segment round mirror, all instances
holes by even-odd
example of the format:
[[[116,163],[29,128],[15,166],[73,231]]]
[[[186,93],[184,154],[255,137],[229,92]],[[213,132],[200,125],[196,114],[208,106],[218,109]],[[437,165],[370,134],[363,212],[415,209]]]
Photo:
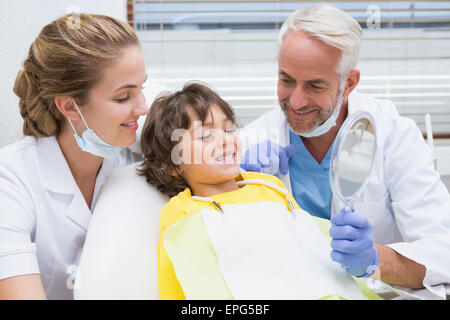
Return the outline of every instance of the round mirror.
[[[376,148],[376,138],[374,122],[372,117],[369,113],[360,111],[348,116],[337,135],[335,144],[332,151],[330,166],[330,183],[333,193],[343,201],[346,209],[349,210],[353,208],[353,203],[359,196],[366,186],[371,171]]]

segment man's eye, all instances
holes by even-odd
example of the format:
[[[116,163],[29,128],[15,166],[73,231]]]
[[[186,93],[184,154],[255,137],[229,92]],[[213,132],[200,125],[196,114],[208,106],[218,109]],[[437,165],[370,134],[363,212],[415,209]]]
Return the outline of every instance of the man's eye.
[[[285,83],[291,83],[295,82],[295,81],[291,79],[281,78],[280,80]]]
[[[312,86],[310,87],[317,90],[321,90],[325,88],[318,86],[317,86],[313,84],[309,85]]]

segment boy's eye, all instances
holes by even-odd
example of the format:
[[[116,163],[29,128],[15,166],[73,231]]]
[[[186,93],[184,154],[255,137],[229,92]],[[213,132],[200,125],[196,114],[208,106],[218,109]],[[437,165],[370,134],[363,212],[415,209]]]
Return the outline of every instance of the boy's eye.
[[[206,134],[208,135],[201,136],[199,139],[203,141],[205,140],[209,140],[207,139],[211,138],[212,135],[210,134]]]

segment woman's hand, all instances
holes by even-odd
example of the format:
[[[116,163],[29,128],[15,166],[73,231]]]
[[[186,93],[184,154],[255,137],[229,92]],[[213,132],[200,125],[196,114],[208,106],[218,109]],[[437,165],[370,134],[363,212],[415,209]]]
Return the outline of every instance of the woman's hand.
[[[45,291],[39,274],[28,274],[7,278],[0,281],[0,300],[45,300],[46,298]]]

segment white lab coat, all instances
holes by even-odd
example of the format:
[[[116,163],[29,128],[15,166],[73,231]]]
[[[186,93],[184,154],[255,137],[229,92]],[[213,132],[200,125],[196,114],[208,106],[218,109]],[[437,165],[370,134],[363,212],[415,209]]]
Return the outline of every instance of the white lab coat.
[[[351,114],[358,110],[363,110],[372,114],[375,122],[378,147],[372,172],[366,188],[355,205],[355,210],[366,216],[373,226],[375,242],[388,245],[401,254],[426,266],[424,285],[429,291],[424,293],[424,297],[432,295],[445,298],[445,289],[443,285],[450,283],[450,196],[438,173],[434,169],[431,153],[414,121],[400,116],[392,102],[385,100],[379,100],[354,91],[350,95],[348,101],[348,113]],[[243,141],[243,150],[251,144],[268,138],[282,146],[289,145],[289,128],[283,110],[278,106],[245,127],[240,134]],[[339,212],[343,205],[337,197],[333,196],[331,214]],[[277,174],[291,192],[290,175]]]
[[[60,149],[55,137],[40,138],[26,137],[17,142],[0,149],[0,279],[26,274],[40,273],[48,299],[73,299],[73,280],[80,257],[90,219],[100,190],[108,178],[121,167],[139,160],[142,157],[125,148],[115,159],[105,159],[97,176],[91,210],[88,207],[75,181]]]

